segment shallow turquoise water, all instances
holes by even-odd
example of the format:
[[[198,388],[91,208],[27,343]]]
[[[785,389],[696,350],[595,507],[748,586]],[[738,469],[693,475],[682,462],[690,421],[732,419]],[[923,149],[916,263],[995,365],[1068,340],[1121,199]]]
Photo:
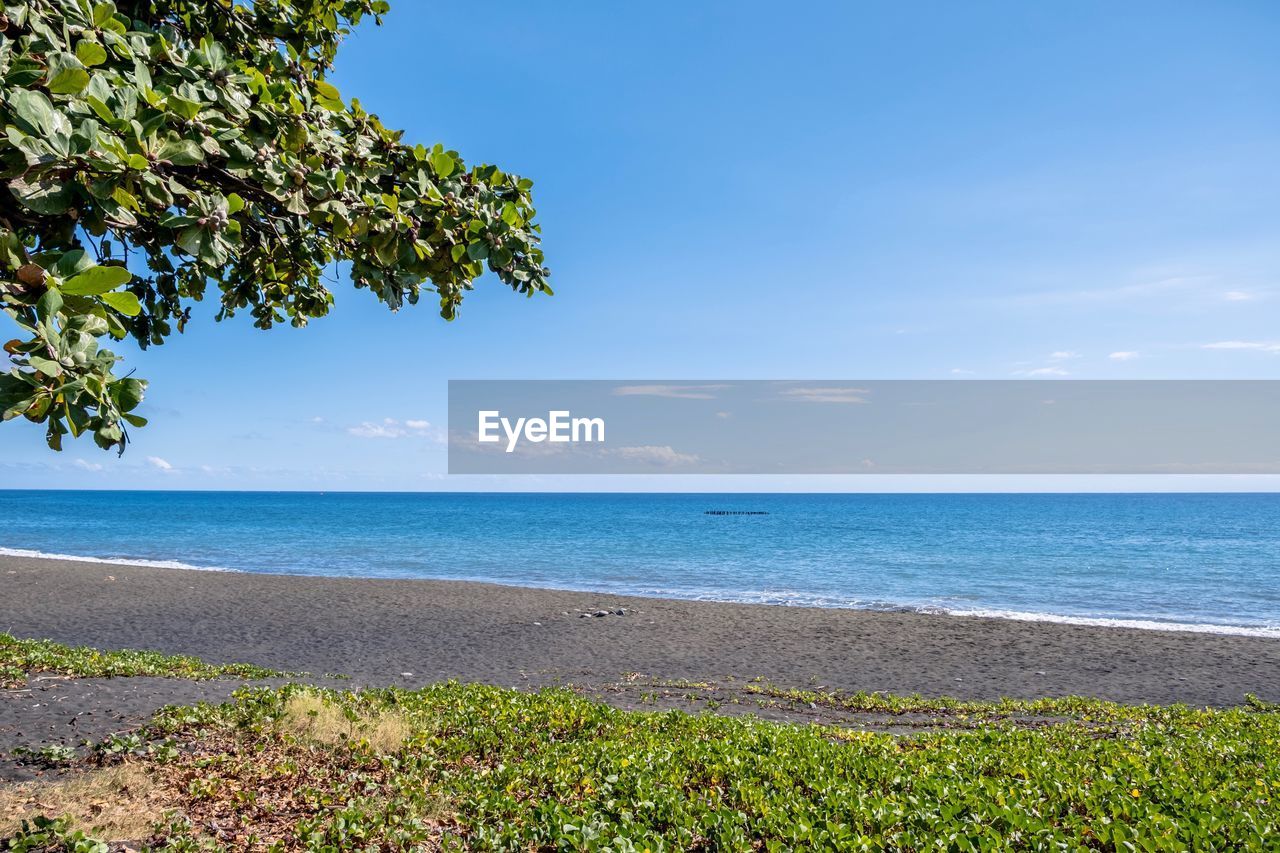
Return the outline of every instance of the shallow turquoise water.
[[[0,491],[0,551],[67,555],[119,561],[157,561],[168,565],[294,574],[483,580],[522,585],[783,604],[917,609],[1055,620],[1118,622],[1280,635],[1280,494],[991,495],[858,495],[422,494]],[[706,515],[706,510],[755,510],[768,515]]]

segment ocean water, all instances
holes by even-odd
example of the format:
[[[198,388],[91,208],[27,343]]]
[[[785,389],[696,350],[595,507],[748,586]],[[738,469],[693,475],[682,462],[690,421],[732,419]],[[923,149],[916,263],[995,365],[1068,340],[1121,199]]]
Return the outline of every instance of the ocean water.
[[[288,574],[479,580],[518,585],[759,603],[931,611],[1015,618],[1280,636],[1280,494],[904,495],[672,494],[427,494],[0,491],[0,553],[68,556],[117,562]],[[708,515],[709,510],[768,514]]]

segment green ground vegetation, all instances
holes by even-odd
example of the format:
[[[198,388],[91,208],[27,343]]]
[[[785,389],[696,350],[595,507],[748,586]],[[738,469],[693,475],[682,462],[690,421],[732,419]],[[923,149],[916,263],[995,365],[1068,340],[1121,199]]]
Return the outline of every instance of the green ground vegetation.
[[[247,664],[209,664],[195,657],[134,650],[102,651],[87,647],[73,647],[46,640],[18,638],[6,633],[0,633],[0,687],[16,687],[24,685],[29,674],[48,673],[79,677],[152,676],[206,679],[221,677],[235,677],[258,679],[278,676],[283,673]]]
[[[532,692],[450,683],[414,690],[323,691],[302,686],[244,689],[228,705],[165,709],[143,736],[165,747],[118,752],[109,760],[150,774],[146,802],[163,813],[143,844],[167,849],[354,850],[446,849],[539,850],[1251,850],[1273,849],[1280,830],[1280,708],[1254,700],[1233,709],[1128,706],[1077,698],[989,704],[881,696],[841,696],[837,701],[891,714],[965,714],[971,725],[902,736],[826,725],[799,725],[706,713],[622,711],[563,689]],[[11,846],[88,831],[89,825],[52,814],[12,836]]]

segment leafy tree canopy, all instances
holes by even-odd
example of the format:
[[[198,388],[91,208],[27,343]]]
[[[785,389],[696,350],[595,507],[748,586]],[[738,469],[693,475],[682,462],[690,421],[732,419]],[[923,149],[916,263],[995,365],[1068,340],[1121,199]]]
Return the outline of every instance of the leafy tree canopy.
[[[452,320],[465,293],[486,268],[520,293],[550,292],[529,192],[533,183],[492,166],[466,167],[456,151],[409,144],[325,80],[343,36],[368,16],[380,21],[389,5],[381,0],[169,0],[113,3],[88,0],[28,0],[2,6],[0,33],[0,305],[22,332],[4,346],[13,367],[0,378],[0,414],[46,424],[48,445],[60,450],[63,435],[90,432],[100,447],[125,449],[146,382],[114,374],[119,357],[100,346],[100,339],[133,337],[141,347],[160,344],[189,320],[192,302],[204,299],[210,281],[218,287],[218,319],[247,310],[261,329],[285,321],[297,326],[327,313],[334,299],[321,278],[326,265],[349,261],[352,279],[395,310],[417,302],[424,289],[437,295],[442,316]]]

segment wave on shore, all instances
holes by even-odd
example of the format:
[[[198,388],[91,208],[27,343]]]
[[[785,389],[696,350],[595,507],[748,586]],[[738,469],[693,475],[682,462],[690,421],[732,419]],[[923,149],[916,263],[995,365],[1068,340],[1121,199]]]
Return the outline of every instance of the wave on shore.
[[[68,561],[73,562],[188,570],[226,572],[238,572],[243,570],[217,566],[199,566],[171,560],[155,560],[136,558],[112,557],[101,557],[41,552],[33,550],[0,547],[0,557],[12,557]]]
[[[1280,626],[1239,626],[1168,622],[1152,620],[1074,616],[991,609],[940,609],[945,615],[1006,619],[1018,621],[1043,622],[1100,627],[1107,627],[1232,635],[1280,639]]]
[[[797,592],[697,590],[674,588],[620,588],[571,584],[551,585],[532,582],[523,584],[489,577],[422,577],[416,579],[458,582],[474,582],[602,594],[761,605],[850,609],[998,619],[1098,627],[1214,634],[1280,639],[1280,626],[1242,626],[1113,617],[1084,616],[987,608],[965,608],[936,605],[914,605],[885,601],[834,598]],[[116,557],[100,557],[42,552],[34,550],[0,547],[0,556],[182,570],[284,574],[279,572],[260,572],[217,566],[199,566],[179,561]],[[352,580],[379,576],[338,575]],[[300,573],[306,575],[335,577],[327,573]]]
[[[764,592],[745,592],[727,596],[717,592],[692,592],[676,589],[647,589],[625,593],[608,590],[620,594],[631,594],[649,597],[787,606],[857,609],[885,612],[907,612],[931,615],[984,618],[1102,627],[1217,634],[1280,639],[1280,626],[1248,626],[1112,617],[1087,616],[978,607],[969,608],[931,604],[907,604],[887,601],[841,600],[798,593]]]

